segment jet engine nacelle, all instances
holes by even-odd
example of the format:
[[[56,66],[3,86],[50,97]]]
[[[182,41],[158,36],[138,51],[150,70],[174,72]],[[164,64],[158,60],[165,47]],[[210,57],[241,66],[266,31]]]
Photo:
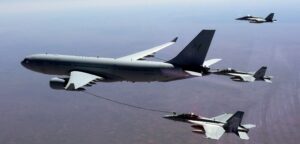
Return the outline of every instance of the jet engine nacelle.
[[[205,132],[201,130],[197,130],[199,129],[191,131],[198,134],[205,134]]]
[[[240,77],[236,76],[229,78],[234,81],[242,82],[243,81]]]
[[[61,90],[65,90],[65,85],[66,87],[67,81],[69,79],[64,79],[55,77],[51,79],[49,83],[49,84],[52,89]]]
[[[85,89],[81,88],[75,90],[65,89],[66,84],[67,85],[69,78],[61,78],[55,77],[51,79],[49,83],[50,87],[53,89],[57,90],[61,90],[76,91],[81,91]]]
[[[248,22],[253,23],[262,23],[266,21],[262,20],[251,20]]]
[[[190,127],[192,127],[196,129],[203,130],[204,132],[204,127],[201,125],[193,125]]]
[[[201,125],[192,125],[191,127],[195,128],[195,130],[191,131],[198,134],[205,134],[205,131],[203,126]]]

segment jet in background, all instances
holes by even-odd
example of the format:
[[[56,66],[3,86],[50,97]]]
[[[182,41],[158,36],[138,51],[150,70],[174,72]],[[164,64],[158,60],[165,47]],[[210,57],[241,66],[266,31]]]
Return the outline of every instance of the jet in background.
[[[274,77],[270,76],[265,76],[265,75],[267,68],[268,67],[264,66],[259,69],[259,70],[254,73],[255,72],[245,72],[239,71],[229,68],[221,70],[219,70],[212,72],[213,74],[222,75],[233,76],[230,78],[234,81],[245,82],[264,81],[270,83],[272,83],[271,79]]]
[[[156,52],[174,44],[178,38],[159,46],[143,51],[119,58],[111,58],[89,57],[52,54],[37,54],[28,56],[20,63],[25,67],[33,71],[46,74],[55,75],[59,75],[59,77],[55,77],[50,80],[50,87],[54,89],[63,90],[78,91],[85,90],[84,87],[89,86],[98,82],[113,82],[120,81],[143,82],[147,82],[156,81],[165,82],[203,76],[209,74],[209,66],[221,60],[222,59],[213,59],[205,61],[205,58],[214,35],[215,30],[203,30],[174,58],[166,62],[150,61],[145,61],[145,58],[149,57],[153,57]]]
[[[270,23],[278,21],[273,19],[274,15],[274,13],[272,13],[270,14],[265,18],[252,16],[250,15],[238,18],[235,20],[245,20],[250,22],[251,23]]]
[[[241,139],[248,140],[249,138],[248,134],[246,134],[250,131],[248,130],[257,126],[251,124],[247,124],[241,125],[242,120],[244,113],[245,112],[239,111],[234,114],[224,114],[211,118],[201,117],[194,114],[193,113],[183,114],[175,115],[177,114],[163,116],[165,117],[164,118],[171,120],[188,123],[192,124],[191,128],[195,128],[192,132],[205,135],[207,139],[208,138],[218,140],[225,133],[233,133],[240,137]]]

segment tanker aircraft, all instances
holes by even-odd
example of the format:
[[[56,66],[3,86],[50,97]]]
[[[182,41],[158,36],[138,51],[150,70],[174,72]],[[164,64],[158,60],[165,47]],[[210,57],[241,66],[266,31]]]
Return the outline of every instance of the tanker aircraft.
[[[177,38],[176,38],[171,41],[156,47],[129,55],[118,58],[113,58],[91,57],[53,54],[36,54],[25,57],[21,64],[28,69],[36,72],[58,76],[51,79],[49,84],[52,89],[74,91],[80,91],[85,90],[85,87],[91,86],[97,82],[115,82],[119,81],[142,82],[151,82],[153,81],[166,82],[208,75],[210,74],[210,66],[220,61],[222,59],[215,59],[205,60],[207,53],[215,32],[215,30],[202,30],[178,55],[170,60],[163,62],[144,60],[149,57],[154,57],[155,53],[167,47],[172,45],[176,42]]]

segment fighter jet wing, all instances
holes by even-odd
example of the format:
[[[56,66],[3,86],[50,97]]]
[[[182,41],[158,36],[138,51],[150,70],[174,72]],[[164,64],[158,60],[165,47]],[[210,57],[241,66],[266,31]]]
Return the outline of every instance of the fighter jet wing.
[[[70,73],[70,77],[68,82],[66,86],[65,85],[65,89],[68,89],[75,90],[91,83],[96,80],[103,80],[103,78],[95,75],[83,72],[77,71],[73,71]]]
[[[229,75],[236,76],[242,79],[242,80],[247,82],[251,82],[255,81],[255,78],[254,77],[250,75],[242,74],[228,73]]]
[[[256,19],[252,19],[251,18],[250,23],[262,23],[266,21],[262,19],[254,18]]]
[[[118,58],[120,60],[125,60],[132,61],[139,60],[143,60],[147,57],[154,57],[155,53],[158,52],[158,51],[163,49],[174,44],[175,42],[176,44],[177,38],[177,37],[175,38],[171,41],[169,42],[156,47],[154,47],[150,49],[139,52],[126,56]]]
[[[204,131],[205,129],[205,134],[207,138],[216,139],[216,140],[220,139],[220,138],[225,132],[225,131],[222,127],[214,125],[205,124],[204,126],[203,124]]]
[[[216,139],[216,140],[220,139],[220,138],[225,132],[224,128],[220,126],[216,125],[209,124],[204,122],[194,121],[189,121],[194,124],[203,126],[205,133],[206,137],[212,139]]]

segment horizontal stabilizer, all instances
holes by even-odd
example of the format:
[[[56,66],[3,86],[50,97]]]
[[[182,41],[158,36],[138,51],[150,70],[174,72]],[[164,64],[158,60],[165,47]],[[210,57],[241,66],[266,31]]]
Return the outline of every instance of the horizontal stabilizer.
[[[245,132],[238,132],[239,137],[244,140],[249,140],[249,137],[247,133]]]
[[[223,59],[212,59],[204,61],[203,66],[204,67],[209,67],[214,64],[222,60]]]
[[[192,76],[199,77],[203,76],[202,75],[202,74],[197,72],[191,71],[186,70],[185,72]]]
[[[216,139],[216,140],[220,139],[220,138],[225,132],[225,131],[222,127],[214,125],[203,125],[205,132],[206,137],[212,139]]]
[[[268,83],[272,83],[273,82],[269,79],[264,79],[264,81]]]
[[[248,129],[255,128],[257,126],[253,124],[246,124],[242,125],[242,126]]]

